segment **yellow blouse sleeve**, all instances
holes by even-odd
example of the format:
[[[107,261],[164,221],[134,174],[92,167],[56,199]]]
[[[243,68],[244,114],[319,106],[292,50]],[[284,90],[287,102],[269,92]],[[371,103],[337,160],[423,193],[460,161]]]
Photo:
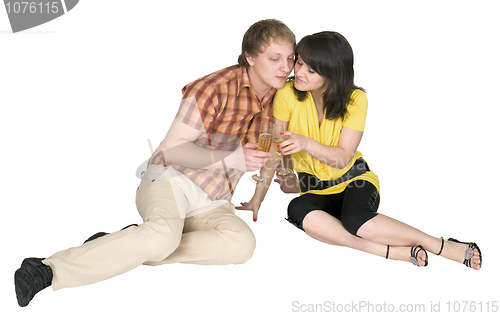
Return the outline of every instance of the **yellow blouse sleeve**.
[[[290,121],[292,113],[290,98],[294,98],[295,96],[293,92],[293,81],[285,83],[285,86],[278,90],[275,95],[273,99],[273,116],[282,121]]]
[[[350,129],[351,129],[363,132],[364,130],[367,112],[368,102],[366,95],[362,90],[356,89],[351,96],[351,100],[348,106],[348,115],[344,121],[342,125]]]

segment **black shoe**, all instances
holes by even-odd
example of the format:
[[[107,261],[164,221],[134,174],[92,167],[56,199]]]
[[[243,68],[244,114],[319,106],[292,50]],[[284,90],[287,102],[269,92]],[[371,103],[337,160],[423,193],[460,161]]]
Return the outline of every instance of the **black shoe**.
[[[52,269],[48,266],[42,263],[43,258],[27,258],[23,260],[20,268],[15,273],[14,280],[15,278],[15,288],[18,304],[22,307],[26,307],[36,294],[47,287],[51,285],[53,277]]]
[[[106,235],[110,233],[101,232],[99,232],[95,234],[88,238],[84,243],[86,243],[93,240]]]
[[[98,232],[87,239],[84,243],[86,243],[93,240],[98,238],[110,234],[108,233],[102,232]],[[136,224],[132,224],[120,229],[123,230],[124,230],[132,226],[139,226]]]

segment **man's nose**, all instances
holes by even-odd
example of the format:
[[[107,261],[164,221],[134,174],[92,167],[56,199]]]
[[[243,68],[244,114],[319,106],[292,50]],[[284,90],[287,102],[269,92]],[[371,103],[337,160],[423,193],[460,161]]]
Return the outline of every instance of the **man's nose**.
[[[293,61],[289,60],[290,59],[285,59],[283,63],[281,64],[280,71],[287,72],[285,73],[290,73],[293,67]]]

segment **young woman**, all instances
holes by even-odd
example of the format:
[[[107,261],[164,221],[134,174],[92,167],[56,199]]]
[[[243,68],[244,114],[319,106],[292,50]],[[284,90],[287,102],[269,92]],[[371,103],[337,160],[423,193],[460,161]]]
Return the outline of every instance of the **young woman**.
[[[370,169],[357,148],[362,138],[367,110],[367,99],[363,89],[354,85],[353,53],[350,45],[341,34],[334,32],[322,32],[304,37],[296,47],[295,77],[276,93],[273,101],[276,124],[284,127],[282,135],[287,139],[278,146],[282,156],[290,155],[298,176],[277,180],[284,192],[301,192],[300,196],[292,200],[288,207],[288,220],[313,238],[329,244],[349,247],[391,259],[409,261],[418,266],[426,266],[428,262],[427,251],[464,264],[476,270],[480,270],[482,259],[480,250],[476,243],[463,243],[451,238],[447,240],[433,237],[394,219],[377,213],[380,198],[378,177]],[[266,186],[258,184],[254,197],[249,203],[244,203],[237,209],[250,209],[254,211],[254,220],[267,190]],[[260,173],[270,179],[275,169],[268,165]]]

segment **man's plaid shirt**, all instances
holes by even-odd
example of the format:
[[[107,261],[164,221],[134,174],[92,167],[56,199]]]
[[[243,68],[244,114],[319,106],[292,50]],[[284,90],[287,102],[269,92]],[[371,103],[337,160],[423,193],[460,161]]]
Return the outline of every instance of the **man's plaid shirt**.
[[[259,130],[262,121],[270,119],[273,113],[272,102],[276,89],[271,89],[260,101],[251,87],[246,68],[236,65],[221,70],[201,78],[183,87],[183,98],[176,116],[177,120],[197,130],[202,132],[198,139],[194,141],[195,145],[213,150],[228,150],[233,151],[241,145],[258,142]],[[172,164],[174,168],[187,176],[198,185],[213,199],[222,199],[230,201],[236,185],[245,172],[234,169],[194,169]],[[150,164],[162,164],[160,145],[151,158]]]

